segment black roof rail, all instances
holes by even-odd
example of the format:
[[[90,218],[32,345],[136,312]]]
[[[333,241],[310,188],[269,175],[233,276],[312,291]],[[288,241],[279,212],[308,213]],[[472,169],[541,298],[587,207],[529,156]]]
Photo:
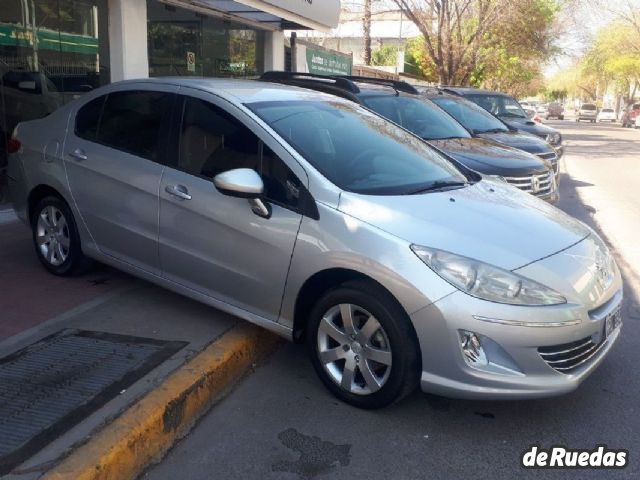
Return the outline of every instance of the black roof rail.
[[[353,93],[359,93],[360,90],[354,82],[346,78],[339,76],[330,76],[299,72],[277,71],[269,71],[262,74],[258,80],[282,83],[280,82],[301,82],[308,80],[323,81]]]
[[[350,76],[342,75],[336,77],[358,82],[390,86],[398,91],[401,91],[405,93],[416,94],[420,93],[414,86],[404,81],[398,80],[386,79],[373,77],[359,76]]]

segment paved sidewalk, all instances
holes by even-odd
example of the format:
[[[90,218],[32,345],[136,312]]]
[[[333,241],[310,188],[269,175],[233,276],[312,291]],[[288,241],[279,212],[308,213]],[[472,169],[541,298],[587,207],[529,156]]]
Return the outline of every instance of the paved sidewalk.
[[[15,469],[5,478],[27,480],[36,479],[54,466],[72,450],[83,443],[137,401],[156,389],[173,373],[179,371],[210,344],[241,322],[236,318],[108,267],[99,265],[96,269],[86,275],[70,278],[56,277],[45,271],[38,261],[33,249],[29,230],[24,224],[11,220],[0,225],[0,342],[0,359],[65,329],[73,329],[176,342],[186,342],[186,346],[131,385],[114,398],[56,439]],[[239,378],[246,368],[231,365],[231,370],[236,376],[221,383],[217,390],[213,389],[202,401],[205,406],[229,384]],[[184,413],[182,431],[190,425],[198,412]],[[144,415],[151,412],[143,412],[135,417],[144,421]],[[263,340],[264,330],[255,339]],[[174,395],[182,395],[182,391],[174,389]],[[0,388],[13,387],[11,383]]]

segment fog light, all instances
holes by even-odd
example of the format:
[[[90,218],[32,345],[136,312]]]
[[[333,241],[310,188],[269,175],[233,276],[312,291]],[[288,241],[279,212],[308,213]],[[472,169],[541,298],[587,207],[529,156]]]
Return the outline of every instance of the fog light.
[[[481,343],[479,336],[473,332],[461,330],[459,332],[460,340],[460,344],[463,354],[465,360],[468,365],[477,367],[480,366],[486,366],[488,362],[486,355]]]

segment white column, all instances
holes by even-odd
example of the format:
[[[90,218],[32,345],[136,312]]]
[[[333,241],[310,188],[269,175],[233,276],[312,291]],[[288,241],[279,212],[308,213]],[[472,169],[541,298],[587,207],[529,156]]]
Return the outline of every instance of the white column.
[[[141,78],[148,78],[149,72],[147,37],[147,13],[146,0],[108,0],[109,18],[109,30],[111,78],[112,82],[128,79]]]
[[[264,55],[265,59],[264,63],[265,67],[265,71],[275,70],[280,71],[284,70],[285,66],[285,39],[283,31],[265,31],[265,38]]]

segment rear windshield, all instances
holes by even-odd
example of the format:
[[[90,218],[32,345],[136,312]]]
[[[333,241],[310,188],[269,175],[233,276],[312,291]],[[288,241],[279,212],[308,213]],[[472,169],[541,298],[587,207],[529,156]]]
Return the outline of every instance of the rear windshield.
[[[363,101],[366,106],[375,112],[396,123],[422,138],[428,140],[452,138],[470,138],[471,136],[464,128],[449,115],[427,100],[413,97],[389,95],[364,97]]]
[[[454,164],[419,138],[385,119],[354,103],[342,101],[293,100],[289,101],[271,101],[252,103],[246,105],[270,126],[317,170],[341,189],[358,193],[376,195],[397,195],[415,193],[441,182],[466,182],[467,178]]]
[[[585,104],[580,108],[583,110],[595,110],[598,108],[595,105],[591,104]]]
[[[604,108],[603,110],[602,108],[602,112],[607,113],[613,113],[613,109],[608,108]]]

